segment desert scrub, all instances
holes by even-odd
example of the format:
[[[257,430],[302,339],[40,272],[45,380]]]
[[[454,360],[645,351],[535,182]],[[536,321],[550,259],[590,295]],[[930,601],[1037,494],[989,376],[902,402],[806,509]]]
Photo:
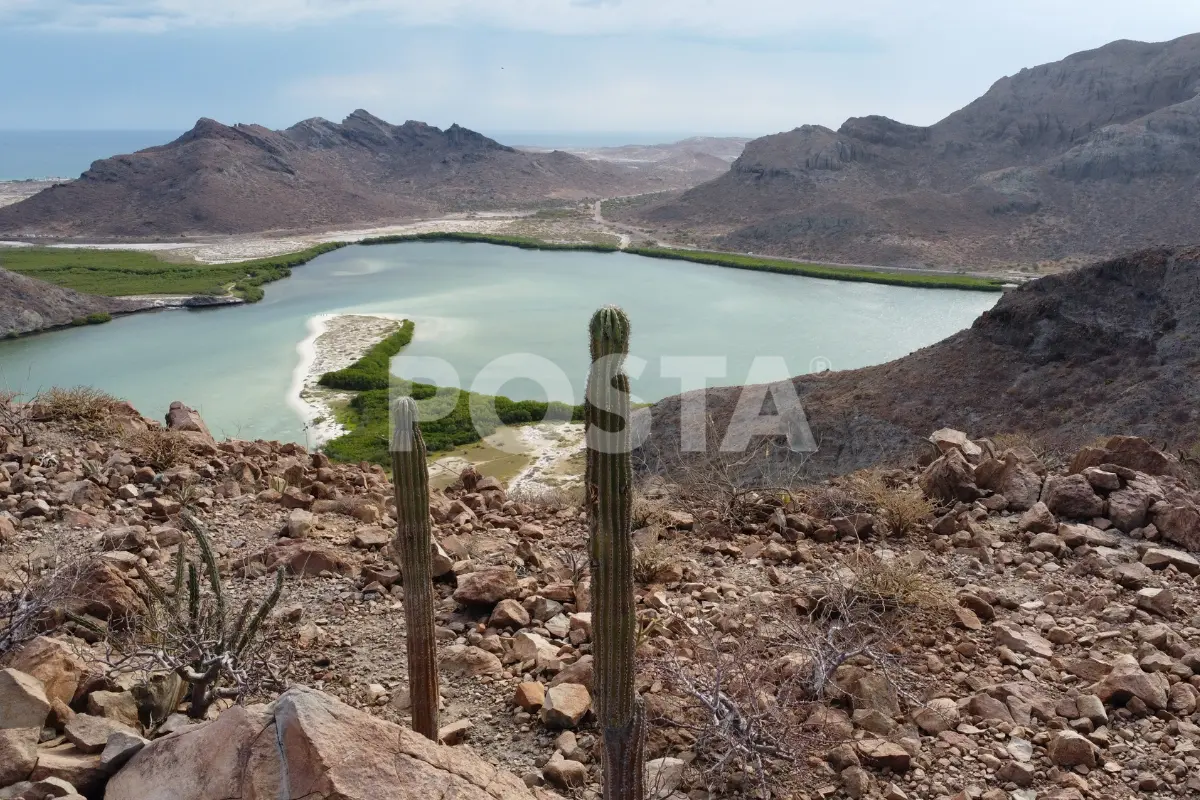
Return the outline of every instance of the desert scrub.
[[[262,299],[262,284],[290,276],[291,268],[308,262],[320,255],[342,247],[345,243],[325,243],[294,253],[226,264],[178,263],[168,261],[151,252],[60,248],[13,248],[0,254],[0,267],[81,292],[105,296],[118,296],[152,294],[197,294],[224,295],[230,285],[234,293],[250,302]]]
[[[912,531],[934,514],[934,506],[919,488],[892,484],[879,470],[868,470],[855,476],[853,480],[853,488],[868,503],[873,506],[876,517],[886,526],[887,530],[881,532],[895,535],[904,535]]]
[[[372,347],[366,354],[349,366],[339,370],[324,373],[318,381],[319,385],[330,388],[352,391],[387,390],[390,384],[390,360],[410,343],[414,334],[415,326],[411,320],[406,320],[397,330]]]
[[[145,430],[132,432],[124,438],[124,445],[133,451],[144,464],[160,471],[176,466],[186,461],[192,455],[192,442],[185,433],[161,428],[149,428]]]
[[[831,266],[723,252],[650,247],[630,247],[626,252],[647,257],[680,260],[732,268],[800,275],[809,277],[856,282],[863,282],[919,288],[939,288],[998,292],[1003,290],[1003,282],[995,279],[956,274],[934,275],[895,273],[860,268]]]
[[[84,435],[101,436],[111,435],[115,430],[111,416],[113,410],[122,402],[105,392],[89,387],[76,387],[67,389],[53,388],[33,398],[31,416],[38,421],[50,421],[68,424]]]

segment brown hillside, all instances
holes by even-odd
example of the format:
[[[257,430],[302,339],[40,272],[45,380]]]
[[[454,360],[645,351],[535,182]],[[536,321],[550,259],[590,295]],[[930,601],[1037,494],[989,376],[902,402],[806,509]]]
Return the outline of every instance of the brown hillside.
[[[998,80],[985,95],[931,127],[916,127],[878,116],[848,119],[837,131],[810,125],[751,141],[728,173],[663,204],[628,212],[667,238],[691,236],[719,248],[858,263],[978,267],[1052,260],[1085,261],[1145,247],[1193,242],[1195,221],[1200,215],[1200,33],[1165,43],[1116,42]]]

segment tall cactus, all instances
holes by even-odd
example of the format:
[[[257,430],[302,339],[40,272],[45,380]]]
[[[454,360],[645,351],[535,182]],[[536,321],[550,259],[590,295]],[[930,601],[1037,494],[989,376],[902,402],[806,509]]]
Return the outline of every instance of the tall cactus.
[[[397,523],[397,532],[393,540],[393,548],[398,557],[403,575],[407,639],[406,643],[413,725],[415,731],[434,741],[438,740],[438,682],[434,611],[435,595],[433,586],[428,476],[425,447],[418,423],[417,406],[412,397],[400,397],[391,406],[391,455]]]
[[[629,380],[622,368],[628,351],[630,324],[625,312],[611,305],[597,311],[590,321],[591,359],[584,413],[587,456],[585,477],[592,579],[593,636],[595,663],[596,710],[603,737],[603,797],[607,800],[642,800],[644,795],[643,756],[645,737],[644,711],[634,688],[637,626],[633,574],[633,547],[631,535],[632,481]]]

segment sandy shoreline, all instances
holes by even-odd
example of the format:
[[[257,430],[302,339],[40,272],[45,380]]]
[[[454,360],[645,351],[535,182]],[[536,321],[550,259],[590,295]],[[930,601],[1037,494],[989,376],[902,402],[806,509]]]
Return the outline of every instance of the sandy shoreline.
[[[288,405],[300,415],[306,426],[309,447],[314,449],[348,431],[337,421],[331,404],[340,401],[349,401],[354,393],[328,389],[318,386],[319,378],[326,372],[345,368],[361,357],[373,346],[399,328],[405,317],[385,314],[368,315],[327,313],[311,317],[307,322],[308,335],[295,347],[299,358],[287,396]]]

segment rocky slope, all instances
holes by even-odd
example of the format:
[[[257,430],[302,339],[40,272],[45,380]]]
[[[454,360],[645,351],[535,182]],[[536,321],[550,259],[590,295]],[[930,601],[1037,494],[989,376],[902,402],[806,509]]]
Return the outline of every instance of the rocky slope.
[[[397,127],[358,109],[339,125],[317,117],[278,132],[256,125],[228,125],[202,118],[192,130],[169,144],[95,162],[78,180],[43,191],[28,200],[0,209],[0,234],[11,236],[161,237],[195,233],[228,234],[283,229],[320,229],[332,226],[390,221],[449,211],[511,207],[549,200],[618,195],[695,185],[679,171],[646,171],[604,162],[587,161],[564,152],[523,153],[456,124],[445,130],[411,120]]]
[[[849,119],[837,130],[811,125],[751,141],[726,175],[687,192],[680,199],[630,213],[664,233],[689,232],[721,248],[858,263],[966,267],[1086,260],[1140,247],[1190,243],[1200,203],[1196,180],[1200,177],[1200,33],[1164,43],[1117,42],[1002,78],[983,96],[933,126],[919,127],[876,116]]]
[[[1194,343],[1200,340],[1200,247],[1146,251],[1031,282],[1007,293],[969,329],[893,362],[855,370],[798,376],[792,381],[820,448],[808,464],[812,475],[845,473],[882,461],[913,456],[928,430],[949,426],[988,434],[1022,432],[1052,449],[1070,450],[1110,431],[1132,432],[1181,449],[1196,444],[1197,399],[1200,395],[1200,360]],[[671,397],[653,406],[651,436],[644,449],[648,459],[674,461],[679,449],[679,397]],[[707,391],[707,407],[723,436],[741,394],[738,388],[716,388]]]
[[[449,796],[502,800],[539,796],[543,782],[588,797],[599,788],[598,737],[590,711],[592,671],[584,522],[571,505],[508,497],[500,484],[469,472],[433,500],[444,740],[455,747],[438,747],[396,729],[406,719],[402,581],[385,547],[393,527],[389,484],[380,469],[333,464],[292,444],[212,440],[193,411],[174,405],[166,429],[115,403],[83,434],[77,405],[32,409],[30,443],[0,432],[0,604],[47,575],[79,575],[70,592],[41,600],[64,603],[92,627],[41,616],[0,668],[0,788],[7,797],[104,795],[112,800],[167,796],[193,800],[277,796],[284,785],[314,796],[348,798]],[[819,485],[745,495],[733,517],[725,504],[687,499],[695,487],[647,483],[635,505],[641,693],[651,717],[647,777],[657,798],[751,797],[765,779],[779,797],[1062,800],[1191,797],[1200,791],[1200,561],[1183,549],[1200,546],[1200,500],[1181,463],[1140,440],[1117,436],[1056,469],[1029,452],[943,429],[930,437],[928,462]],[[106,672],[94,629],[117,630],[146,614],[145,578],[167,579],[173,550],[190,536],[179,515],[185,504],[209,527],[232,608],[264,588],[275,565],[290,573],[265,637],[284,684],[308,684],[201,724],[174,712],[172,693],[140,673]],[[718,670],[725,670],[716,713],[707,707]]]
[[[137,302],[83,294],[0,268],[0,331],[0,338],[12,335],[21,335],[51,328],[69,325],[92,314],[110,314],[131,312],[142,307]]]

